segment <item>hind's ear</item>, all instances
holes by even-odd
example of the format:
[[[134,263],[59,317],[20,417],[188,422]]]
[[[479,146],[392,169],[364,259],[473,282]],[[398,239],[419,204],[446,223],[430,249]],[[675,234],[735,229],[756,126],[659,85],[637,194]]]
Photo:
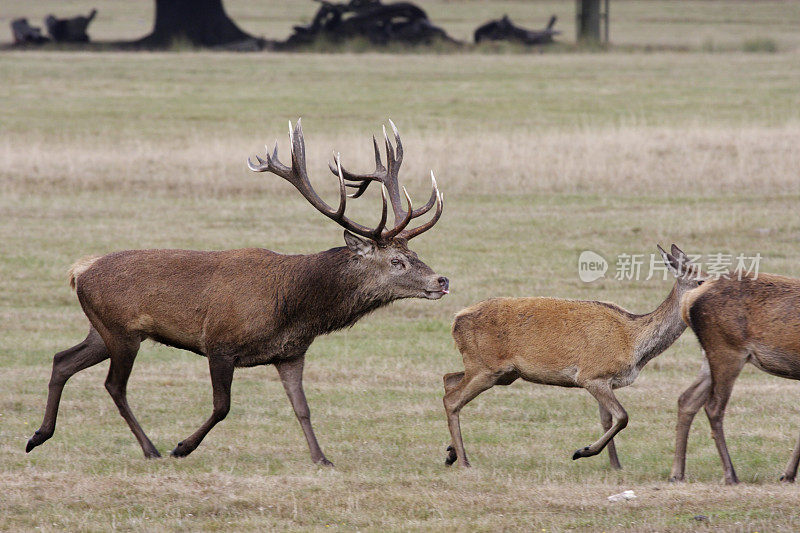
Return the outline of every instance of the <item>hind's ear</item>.
[[[347,246],[351,251],[362,257],[372,254],[375,250],[375,243],[371,240],[361,238],[353,234],[347,230],[344,230],[344,239]]]
[[[674,276],[680,276],[682,273],[682,266],[680,262],[672,255],[663,250],[658,244],[657,247],[661,255],[664,262],[670,271]]]
[[[671,246],[671,254],[682,263],[687,264],[685,263],[690,263],[690,258],[679,248],[673,243]]]

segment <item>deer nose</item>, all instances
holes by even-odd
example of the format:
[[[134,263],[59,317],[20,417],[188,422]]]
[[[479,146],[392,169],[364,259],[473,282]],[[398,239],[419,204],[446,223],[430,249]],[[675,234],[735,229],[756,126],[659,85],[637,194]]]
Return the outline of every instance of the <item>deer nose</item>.
[[[448,291],[449,287],[449,282],[448,278],[444,277],[438,277],[438,282],[440,286],[443,291]]]

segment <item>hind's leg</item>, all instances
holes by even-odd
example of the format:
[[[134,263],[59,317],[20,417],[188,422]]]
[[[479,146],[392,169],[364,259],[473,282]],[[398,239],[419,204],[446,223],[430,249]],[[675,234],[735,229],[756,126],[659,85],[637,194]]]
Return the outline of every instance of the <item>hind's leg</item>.
[[[463,379],[465,372],[458,372],[456,373],[449,373],[444,375],[443,378],[445,394],[449,392],[453,388]],[[446,450],[449,453],[444,463],[449,466],[456,462],[457,456],[452,439]]]
[[[66,382],[71,376],[80,371],[103,361],[109,357],[109,353],[102,339],[96,330],[92,326],[86,339],[79,344],[62,352],[57,353],[54,357],[46,407],[43,421],[41,426],[28,441],[25,452],[29,452],[34,448],[49,439],[54,433],[61,395]]]
[[[463,379],[444,395],[443,401],[453,445],[459,465],[463,467],[469,467],[470,465],[467,459],[463,443],[460,425],[460,411],[465,405],[484,391],[494,386],[501,376],[486,369],[478,369],[474,370],[468,369]]]
[[[575,451],[572,457],[573,460],[584,457],[588,457],[596,455],[601,452],[617,433],[626,427],[628,422],[628,416],[625,410],[616,398],[610,385],[606,380],[594,380],[582,384],[583,388],[595,397],[601,407],[610,413],[612,417],[613,423],[609,429],[597,441],[590,445]]]
[[[610,411],[605,408],[602,404],[598,404],[599,408],[601,423],[604,433],[610,430],[613,423],[613,419]],[[610,465],[612,468],[618,470],[622,468],[618,457],[613,437],[608,443],[606,447],[609,455]]]

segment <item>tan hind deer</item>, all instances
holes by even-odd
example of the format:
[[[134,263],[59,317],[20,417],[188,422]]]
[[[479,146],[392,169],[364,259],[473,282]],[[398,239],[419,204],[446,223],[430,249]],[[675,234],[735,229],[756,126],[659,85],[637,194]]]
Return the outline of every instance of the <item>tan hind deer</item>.
[[[306,351],[316,337],[352,325],[364,315],[395,300],[405,298],[438,299],[448,293],[449,282],[426,265],[407,246],[408,241],[434,226],[443,211],[442,197],[433,178],[433,192],[427,204],[415,211],[406,190],[397,183],[404,150],[395,128],[396,153],[384,130],[388,163],[384,168],[374,139],[376,169],[372,174],[356,175],[342,169],[337,155],[334,171],[339,181],[339,207],[330,207],[313,189],[307,175],[303,134],[299,119],[293,131],[290,124],[291,168],[279,162],[276,150],[257,164],[247,161],[251,171],[274,173],[291,183],[317,210],[343,227],[346,246],[308,255],[284,255],[263,249],[251,249],[207,252],[179,250],[135,250],[119,252],[78,262],[70,272],[70,282],[92,327],[84,342],[55,355],[43,423],[27,443],[28,452],[53,436],[61,394],[67,380],[77,372],[111,358],[105,386],[148,458],[160,455],[135,418],[126,400],[126,385],[141,342],[147,338],[202,355],[208,358],[213,394],[213,414],[197,431],[177,445],[171,455],[184,457],[193,451],[213,426],[225,418],[229,410],[231,385],[234,368],[274,364],[304,433],[314,462],[330,466],[317,441],[310,422],[310,413],[301,382]],[[359,197],[373,181],[381,183],[383,203],[381,221],[373,229],[345,217],[346,186],[357,189],[351,197]],[[411,221],[437,206],[431,220],[415,228],[408,228]],[[394,212],[394,225],[387,227],[387,193]]]
[[[630,385],[649,361],[667,349],[686,329],[680,314],[680,296],[702,283],[702,275],[683,252],[673,244],[671,254],[658,247],[666,266],[676,277],[675,284],[666,299],[652,313],[641,315],[633,314],[611,303],[544,298],[497,298],[484,301],[461,311],[456,316],[452,330],[456,345],[462,355],[465,371],[444,375],[444,404],[451,436],[446,465],[458,461],[461,466],[469,466],[462,439],[459,414],[464,406],[482,392],[496,385],[508,385],[520,378],[530,382],[565,387],[583,387],[598,401],[602,426],[605,432],[599,440],[574,452],[572,459],[597,455],[608,445],[611,467],[621,468],[612,438],[627,425],[628,415],[613,393],[613,389]]]
[[[690,427],[697,411],[704,406],[722,463],[726,484],[737,484],[738,480],[727,447],[723,430],[725,410],[735,381],[744,366],[748,362],[767,373],[800,381],[800,280],[771,274],[741,275],[737,272],[729,276],[709,281],[699,288],[687,293],[682,300],[682,317],[695,333],[704,351],[705,360],[698,379],[679,397],[675,455],[670,481],[684,480],[687,442]],[[781,480],[794,483],[800,460],[800,441],[798,441]]]

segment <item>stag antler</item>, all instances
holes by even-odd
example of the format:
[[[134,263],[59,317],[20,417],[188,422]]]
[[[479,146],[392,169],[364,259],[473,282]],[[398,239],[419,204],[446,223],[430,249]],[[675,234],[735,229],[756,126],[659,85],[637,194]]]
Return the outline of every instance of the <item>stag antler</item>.
[[[350,173],[342,168],[339,154],[334,154],[335,167],[331,162],[329,168],[339,179],[340,204],[336,210],[327,204],[314,190],[309,180],[306,168],[304,139],[300,119],[294,128],[289,123],[289,131],[291,150],[291,168],[284,165],[279,161],[277,142],[271,156],[267,147],[266,160],[256,156],[259,164],[254,164],[248,157],[248,167],[255,172],[271,172],[287,180],[319,211],[353,233],[375,240],[387,241],[399,236],[408,240],[428,230],[438,221],[443,209],[443,195],[439,192],[433,172],[431,172],[433,191],[429,202],[420,209],[414,210],[409,195],[403,186],[402,191],[408,205],[408,209],[403,209],[398,180],[398,173],[403,154],[402,145],[395,125],[389,121],[394,131],[397,148],[396,154],[384,128],[384,135],[386,142],[388,169],[383,166],[376,141],[373,136],[377,169],[372,174],[358,175]],[[370,228],[351,220],[344,214],[347,198],[359,198],[367,188],[372,180],[381,182],[382,212],[380,223],[374,228]],[[438,207],[433,217],[425,224],[410,230],[405,229],[411,220],[428,212],[435,203]],[[386,229],[387,215],[387,193],[392,204],[394,215],[394,226],[390,229]],[[353,195],[347,195],[345,187],[353,187],[358,189]],[[345,180],[359,182],[358,184],[345,183]]]
[[[342,171],[338,172],[340,200],[338,208],[334,209],[325,202],[314,190],[308,178],[306,167],[304,138],[300,118],[293,130],[290,121],[289,126],[289,133],[291,149],[291,168],[282,164],[278,158],[278,149],[277,142],[271,156],[267,147],[266,160],[256,156],[259,164],[254,164],[248,157],[248,166],[250,170],[257,172],[271,172],[283,178],[289,182],[319,211],[353,233],[375,240],[379,240],[384,231],[387,218],[387,208],[386,191],[382,189],[382,197],[383,203],[381,220],[376,228],[370,228],[353,221],[344,215],[347,196]],[[336,158],[337,167],[341,168],[339,154]]]
[[[398,236],[408,240],[430,229],[440,218],[443,208],[443,196],[439,191],[433,172],[431,172],[432,186],[431,196],[427,203],[419,209],[413,210],[410,198],[403,186],[402,190],[408,204],[408,209],[403,209],[398,176],[403,157],[403,147],[395,124],[389,119],[395,138],[396,150],[388,138],[385,127],[383,129],[387,158],[387,167],[383,165],[377,141],[373,135],[373,142],[376,165],[375,171],[368,174],[355,174],[344,169],[337,163],[337,167],[329,162],[331,172],[351,182],[344,185],[357,190],[348,197],[357,198],[362,195],[373,181],[377,181],[381,183],[388,193],[394,214],[394,228],[384,231],[382,238],[387,240]],[[437,207],[436,212],[428,223],[409,230],[405,229],[411,220],[427,213],[435,204]]]

